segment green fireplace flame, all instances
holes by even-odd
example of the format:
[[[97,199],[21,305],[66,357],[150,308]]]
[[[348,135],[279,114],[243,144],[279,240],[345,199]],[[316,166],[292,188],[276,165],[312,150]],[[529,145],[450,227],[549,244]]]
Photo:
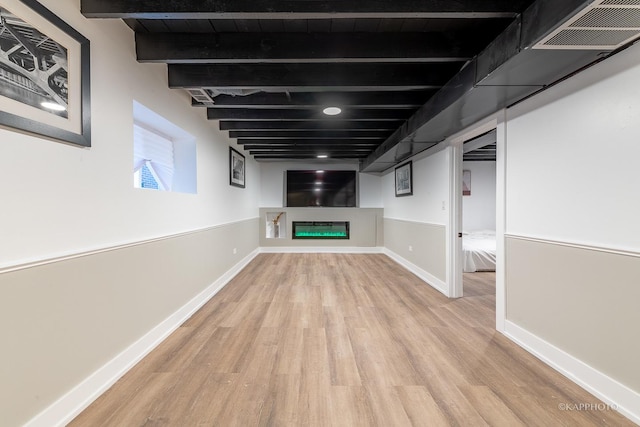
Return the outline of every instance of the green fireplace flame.
[[[349,222],[345,221],[335,221],[327,222],[307,221],[303,222],[297,221],[293,221],[293,239],[349,239]]]

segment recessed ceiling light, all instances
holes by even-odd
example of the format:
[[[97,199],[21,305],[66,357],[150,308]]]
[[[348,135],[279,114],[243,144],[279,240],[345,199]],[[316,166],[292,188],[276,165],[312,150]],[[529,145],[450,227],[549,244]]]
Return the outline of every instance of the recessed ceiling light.
[[[342,112],[341,108],[333,106],[331,106],[324,109],[323,112],[325,115],[329,115],[331,116],[340,114]]]
[[[66,109],[67,108],[59,104],[52,102],[48,102],[46,101],[41,103],[41,106],[48,109],[55,111],[65,111]]]
[[[322,155],[317,155],[317,158],[322,159],[328,158],[328,155],[324,154],[320,154]]]
[[[317,170],[316,173],[319,174],[323,174],[324,172],[324,170]]]

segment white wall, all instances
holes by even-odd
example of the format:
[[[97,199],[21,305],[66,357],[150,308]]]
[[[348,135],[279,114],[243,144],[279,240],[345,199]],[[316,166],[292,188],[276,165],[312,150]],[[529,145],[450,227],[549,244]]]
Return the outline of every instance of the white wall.
[[[136,63],[133,32],[120,20],[86,20],[80,13],[78,0],[44,0],[40,1],[91,41],[91,101],[92,147],[84,149],[7,129],[0,129],[0,193],[3,197],[0,212],[0,323],[11,332],[3,333],[3,379],[0,383],[0,412],[5,425],[23,425],[39,413],[45,414],[39,425],[55,425],[83,404],[147,350],[203,300],[194,301],[229,278],[228,272],[251,257],[258,247],[259,165],[247,157],[246,190],[229,186],[229,137],[213,122],[207,121],[204,110],[192,108],[185,92],[168,89],[166,65]],[[143,104],[195,137],[197,156],[197,194],[153,191],[133,188],[133,100]],[[50,412],[44,409],[58,401]]]
[[[471,196],[463,196],[463,230],[467,231],[480,230],[495,230],[496,226],[496,161],[474,161],[470,162],[463,162],[463,169],[471,171]]]
[[[383,206],[382,197],[382,176],[360,173],[359,176],[359,207],[364,208],[375,208]]]
[[[640,149],[640,44],[619,53],[507,111],[504,151],[505,183],[505,253],[504,257],[506,308],[505,332],[511,337],[608,403],[614,403],[625,415],[640,423],[640,373],[637,362],[640,358],[640,313],[636,307],[640,295],[640,197],[637,161]]]
[[[330,208],[304,207],[270,207],[260,209],[260,246],[263,251],[311,251],[339,250],[361,252],[370,252],[383,246],[383,208],[342,208],[338,207]],[[349,221],[349,239],[293,239],[293,223],[298,221]],[[284,214],[279,219],[279,237],[274,239],[272,233],[267,237],[268,229],[272,229],[272,224],[269,220],[280,214]]]
[[[382,192],[385,211],[385,218],[389,218],[441,225],[445,225],[448,221],[449,185],[449,150],[445,149],[423,159],[413,162],[413,196],[395,197],[395,175],[393,169],[382,177]]]
[[[231,142],[226,133],[218,131],[217,122],[207,122],[203,110],[192,108],[185,92],[167,89],[167,67],[159,64],[139,64],[135,59],[133,32],[120,20],[88,20],[81,16],[77,0],[49,0],[42,3],[91,40],[92,148],[84,149],[0,128],[0,184],[3,197],[0,230],[0,267],[53,256],[210,226],[257,216],[257,208],[259,171],[256,163],[248,159],[247,186],[244,190],[228,186],[228,146]],[[197,140],[198,195],[137,190],[132,187],[132,101],[136,100],[195,136]],[[234,204],[234,210],[227,209],[228,204]],[[220,200],[225,200],[226,207],[220,206]]]
[[[640,46],[636,45],[555,89],[541,94],[528,103],[514,107],[509,111],[508,138],[507,232],[621,249],[640,250],[640,200],[638,166],[637,160],[640,154],[640,74]]]
[[[317,162],[302,163],[282,162],[264,162],[260,164],[260,183],[261,187],[260,196],[260,207],[282,207],[284,204],[284,188],[285,172],[288,170],[314,170],[318,169],[331,170],[358,170],[359,166],[355,163],[339,163]],[[359,207],[366,208],[377,208],[382,207],[382,202],[380,186],[381,177],[377,176],[365,174],[358,174],[358,191]]]
[[[453,152],[452,146],[433,153],[423,153],[429,157],[413,161],[413,195],[400,197],[395,197],[395,170],[388,171],[382,178],[382,192],[385,218],[384,229],[385,252],[435,288],[449,296],[450,291],[447,278],[448,261],[447,257],[449,244],[447,238],[449,230],[450,196],[450,174]]]

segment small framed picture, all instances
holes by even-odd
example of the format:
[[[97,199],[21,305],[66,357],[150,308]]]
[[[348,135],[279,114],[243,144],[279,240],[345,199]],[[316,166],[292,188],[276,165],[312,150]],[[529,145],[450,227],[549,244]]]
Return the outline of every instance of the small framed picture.
[[[412,176],[412,161],[409,162],[395,168],[395,196],[398,197],[404,196],[408,196],[413,194]]]
[[[463,170],[463,178],[462,182],[463,190],[463,196],[470,196],[471,194],[471,171],[469,170]]]
[[[236,150],[230,147],[230,157],[229,155],[230,162],[229,166],[230,178],[230,185],[245,188],[245,156]]]

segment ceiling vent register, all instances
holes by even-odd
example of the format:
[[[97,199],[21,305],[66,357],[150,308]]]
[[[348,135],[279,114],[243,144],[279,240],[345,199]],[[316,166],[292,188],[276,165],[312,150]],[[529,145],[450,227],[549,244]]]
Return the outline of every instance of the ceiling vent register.
[[[534,46],[533,49],[574,49],[614,50],[640,37],[640,0],[598,0],[577,14]]]
[[[195,89],[187,89],[187,91],[191,96],[194,100],[208,107],[212,107],[214,104],[213,100],[204,89],[193,88]]]

